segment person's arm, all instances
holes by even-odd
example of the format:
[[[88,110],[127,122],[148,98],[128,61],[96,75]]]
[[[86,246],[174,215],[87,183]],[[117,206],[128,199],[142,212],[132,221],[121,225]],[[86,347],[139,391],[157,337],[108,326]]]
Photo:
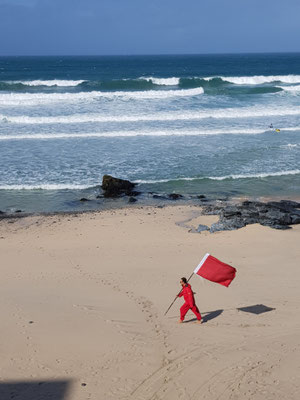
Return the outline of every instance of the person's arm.
[[[178,297],[182,297],[183,295],[183,290],[181,290],[181,291],[178,295]]]

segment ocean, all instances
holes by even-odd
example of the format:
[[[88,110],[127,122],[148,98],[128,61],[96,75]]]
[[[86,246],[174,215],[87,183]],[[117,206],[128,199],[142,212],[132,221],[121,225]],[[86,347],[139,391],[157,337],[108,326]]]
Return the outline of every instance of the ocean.
[[[109,201],[96,197],[100,192],[102,176],[108,174],[138,183],[137,189],[143,192],[140,202],[151,199],[152,194],[179,193],[187,197],[203,194],[209,198],[230,197],[268,197],[297,198],[300,194],[300,54],[243,54],[236,55],[113,56],[77,57],[0,57],[0,210],[11,213],[19,209],[26,212],[80,211],[121,204],[119,200]],[[89,198],[89,202],[79,202],[82,197]]]

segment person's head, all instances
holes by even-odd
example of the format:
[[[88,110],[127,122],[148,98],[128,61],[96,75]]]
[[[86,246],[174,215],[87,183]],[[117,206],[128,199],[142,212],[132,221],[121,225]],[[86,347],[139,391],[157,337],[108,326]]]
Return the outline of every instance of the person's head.
[[[180,281],[180,283],[182,287],[186,285],[187,283],[187,279],[184,277],[182,277]]]

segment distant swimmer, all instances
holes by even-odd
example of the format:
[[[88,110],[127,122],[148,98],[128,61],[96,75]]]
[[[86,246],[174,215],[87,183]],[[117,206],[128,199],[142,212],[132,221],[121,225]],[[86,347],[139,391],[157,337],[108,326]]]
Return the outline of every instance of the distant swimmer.
[[[273,124],[271,123],[269,127],[271,129],[273,129]]]

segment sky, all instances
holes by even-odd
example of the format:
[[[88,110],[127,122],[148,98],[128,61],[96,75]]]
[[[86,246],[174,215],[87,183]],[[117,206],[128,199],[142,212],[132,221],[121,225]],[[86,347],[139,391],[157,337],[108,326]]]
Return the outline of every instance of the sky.
[[[173,0],[0,0],[0,55],[122,55],[145,54],[191,54],[214,53],[272,52],[300,52],[300,0]]]

